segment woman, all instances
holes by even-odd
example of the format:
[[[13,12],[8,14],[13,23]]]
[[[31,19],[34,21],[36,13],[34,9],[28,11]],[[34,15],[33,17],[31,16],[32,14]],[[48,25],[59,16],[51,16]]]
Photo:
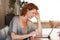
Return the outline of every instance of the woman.
[[[41,27],[40,18],[38,13],[38,9],[37,6],[32,3],[27,3],[29,4],[24,5],[22,9],[22,11],[20,15],[21,16],[15,16],[12,21],[11,20],[10,27],[8,32],[8,36],[6,40],[32,40],[30,38],[34,36],[38,35],[39,32],[39,36],[41,32]],[[30,19],[35,16],[36,17],[38,25],[38,27],[33,26],[32,22],[28,20]],[[38,31],[39,29],[40,31]]]

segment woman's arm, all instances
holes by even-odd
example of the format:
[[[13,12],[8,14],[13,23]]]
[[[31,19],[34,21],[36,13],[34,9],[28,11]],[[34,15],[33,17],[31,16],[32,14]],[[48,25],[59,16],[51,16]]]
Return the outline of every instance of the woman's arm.
[[[34,32],[29,33],[31,34],[19,35],[18,35],[13,32],[11,33],[11,37],[13,40],[16,39],[24,39],[30,37],[34,34],[36,33]]]
[[[13,40],[16,39],[14,40],[19,39],[24,39],[30,37],[30,35],[29,34],[25,35],[18,35],[14,33],[11,33],[11,37]]]
[[[40,17],[38,11],[37,11],[35,15],[35,16],[37,20],[38,28],[37,27],[36,31],[39,36],[42,36],[42,29]]]
[[[37,31],[39,34],[39,36],[42,36],[42,30],[40,18],[38,19],[37,20],[38,26]]]

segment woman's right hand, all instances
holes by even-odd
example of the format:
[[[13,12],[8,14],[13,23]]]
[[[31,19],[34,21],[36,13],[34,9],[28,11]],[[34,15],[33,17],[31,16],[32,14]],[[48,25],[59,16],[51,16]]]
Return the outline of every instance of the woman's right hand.
[[[34,31],[29,34],[31,37],[34,37],[38,34]]]
[[[39,13],[40,12],[36,11],[35,16],[37,20],[40,19]]]

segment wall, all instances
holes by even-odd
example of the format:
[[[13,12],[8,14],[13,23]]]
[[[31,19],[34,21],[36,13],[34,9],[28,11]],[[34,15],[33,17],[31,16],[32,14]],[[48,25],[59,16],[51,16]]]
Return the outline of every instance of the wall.
[[[0,28],[4,27],[5,26],[4,23],[4,19],[6,13],[7,15],[8,7],[8,1],[10,0],[1,0],[0,3]]]

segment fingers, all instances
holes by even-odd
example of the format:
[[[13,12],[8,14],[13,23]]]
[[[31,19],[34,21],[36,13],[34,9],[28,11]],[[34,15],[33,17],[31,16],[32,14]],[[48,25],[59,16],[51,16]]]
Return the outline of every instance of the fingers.
[[[31,37],[34,37],[38,34],[36,32],[32,32],[30,33]]]
[[[39,13],[40,12],[36,11],[36,15],[39,15]]]

